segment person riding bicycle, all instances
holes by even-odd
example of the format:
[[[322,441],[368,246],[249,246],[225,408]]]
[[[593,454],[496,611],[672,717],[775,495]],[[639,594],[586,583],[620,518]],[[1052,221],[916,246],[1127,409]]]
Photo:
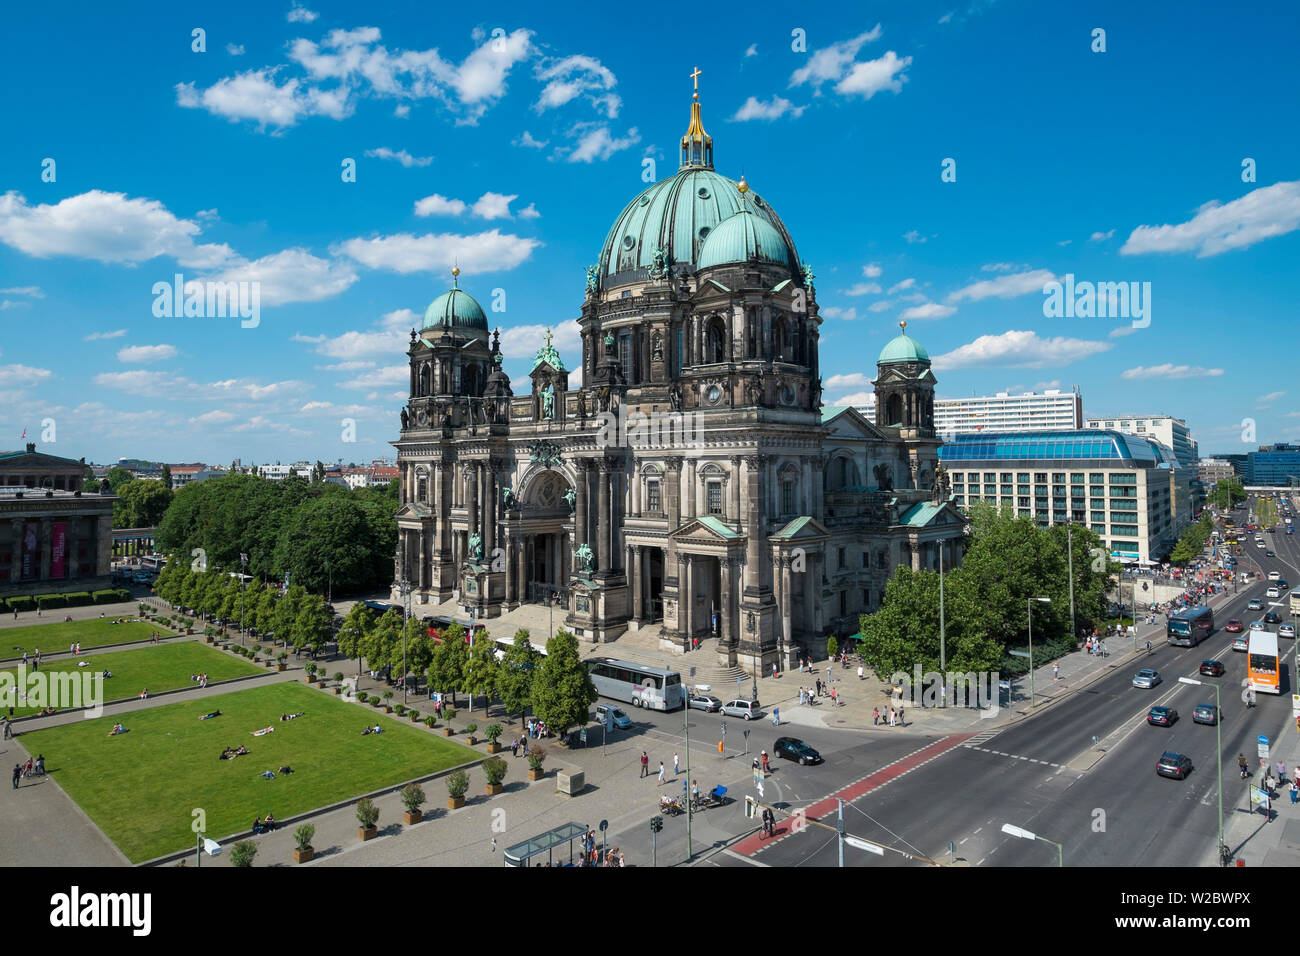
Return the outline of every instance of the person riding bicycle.
[[[1149,656],[1152,652],[1152,645],[1150,640],[1146,640],[1146,649]]]

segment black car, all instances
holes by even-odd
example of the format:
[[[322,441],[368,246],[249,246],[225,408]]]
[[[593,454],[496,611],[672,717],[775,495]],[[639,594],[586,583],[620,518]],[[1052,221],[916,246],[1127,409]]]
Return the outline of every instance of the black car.
[[[1274,611],[1270,611],[1265,614],[1263,619],[1266,624],[1277,624],[1281,621],[1279,615]]]
[[[1179,715],[1176,709],[1164,706],[1157,706],[1150,709],[1146,719],[1149,724],[1158,726],[1169,727],[1178,720]]]
[[[1221,661],[1212,659],[1200,662],[1199,671],[1201,675],[1218,677],[1223,675],[1225,671],[1225,667]]]
[[[1214,704],[1204,703],[1196,706],[1193,711],[1193,722],[1200,724],[1216,725],[1218,721],[1218,712],[1217,708]]]
[[[812,764],[822,762],[822,758],[819,752],[797,738],[782,737],[777,739],[773,746],[773,752],[776,756],[796,760],[801,765]]]
[[[1174,752],[1163,752],[1157,764],[1157,774],[1182,780],[1190,773],[1193,768],[1190,758],[1180,753]]]

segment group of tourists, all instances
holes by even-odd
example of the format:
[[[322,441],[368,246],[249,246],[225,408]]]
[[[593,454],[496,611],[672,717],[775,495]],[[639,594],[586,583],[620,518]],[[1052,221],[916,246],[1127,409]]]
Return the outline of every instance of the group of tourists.
[[[901,704],[896,707],[890,705],[885,712],[878,707],[873,708],[873,726],[879,726],[882,720],[887,721],[887,725],[891,727],[898,726],[900,727],[905,726],[904,717],[904,709]]]

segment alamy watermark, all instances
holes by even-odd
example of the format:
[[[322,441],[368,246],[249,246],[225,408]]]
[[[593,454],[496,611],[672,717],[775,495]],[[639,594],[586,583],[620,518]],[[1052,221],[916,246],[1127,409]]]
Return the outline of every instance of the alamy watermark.
[[[224,282],[209,280],[185,280],[182,274],[176,273],[172,283],[155,282],[151,291],[154,296],[153,315],[160,318],[217,318],[240,317],[242,328],[256,328],[260,323],[260,280],[245,280]]]
[[[1000,710],[1000,674],[996,672],[949,672],[945,675],[938,672],[923,672],[918,663],[911,675],[901,671],[891,674],[890,681],[897,690],[894,695],[918,708],[973,707],[979,708],[981,718],[993,718]]]
[[[1054,280],[1043,285],[1044,296],[1043,315],[1049,318],[1129,318],[1133,328],[1147,328],[1151,320],[1151,282],[1076,282],[1073,273],[1067,273],[1064,283]]]
[[[604,411],[597,415],[598,431],[596,437],[597,446],[602,448],[619,447],[677,449],[685,448],[703,448],[705,444],[705,423],[701,414],[693,412],[652,412],[648,414],[639,412],[628,413],[626,405],[619,405],[617,412]]]
[[[104,703],[101,674],[93,670],[93,664],[74,672],[33,670],[20,663],[14,671],[0,671],[0,708],[33,707],[42,710],[52,707],[56,710],[85,709],[84,717],[88,719],[102,716]]]

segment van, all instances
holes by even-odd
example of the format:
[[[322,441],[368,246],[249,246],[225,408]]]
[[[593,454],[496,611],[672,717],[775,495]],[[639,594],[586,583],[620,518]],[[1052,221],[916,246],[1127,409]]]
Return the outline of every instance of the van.
[[[597,722],[603,725],[607,724],[611,715],[613,724],[616,729],[627,729],[631,727],[631,719],[620,709],[612,704],[597,704],[595,712]]]
[[[763,715],[759,701],[738,699],[725,703],[721,709],[721,713],[728,716],[739,717],[747,720],[758,719]]]

